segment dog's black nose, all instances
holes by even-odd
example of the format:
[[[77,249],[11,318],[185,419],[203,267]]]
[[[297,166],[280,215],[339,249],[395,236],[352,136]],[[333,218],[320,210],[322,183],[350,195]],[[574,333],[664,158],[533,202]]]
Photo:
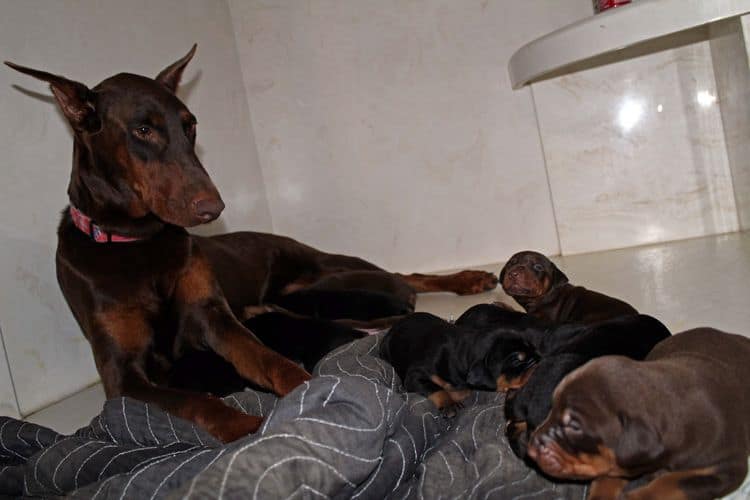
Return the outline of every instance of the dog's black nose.
[[[202,222],[206,223],[216,219],[221,213],[225,207],[224,202],[219,198],[208,197],[210,198],[200,198],[193,201],[194,210],[198,218],[200,218]]]

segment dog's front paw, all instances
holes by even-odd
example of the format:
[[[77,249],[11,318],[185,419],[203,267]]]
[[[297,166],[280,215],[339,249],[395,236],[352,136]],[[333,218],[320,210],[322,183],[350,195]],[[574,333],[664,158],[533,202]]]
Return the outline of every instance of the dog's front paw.
[[[489,272],[474,270],[465,270],[455,274],[455,285],[454,292],[460,295],[465,295],[476,294],[496,288],[498,281],[497,276]]]
[[[250,434],[257,432],[263,421],[263,417],[248,415],[241,415],[225,421],[215,427],[210,431],[216,438],[225,443],[231,442]]]
[[[191,416],[191,420],[222,442],[228,443],[255,432],[259,429],[263,422],[263,417],[250,415],[226,405],[217,398],[209,395],[209,398],[195,404],[194,408],[195,414]]]
[[[280,367],[276,370],[273,382],[273,390],[276,395],[282,397],[293,391],[297,387],[310,380],[313,377],[305,370],[291,361],[287,361],[286,366]]]

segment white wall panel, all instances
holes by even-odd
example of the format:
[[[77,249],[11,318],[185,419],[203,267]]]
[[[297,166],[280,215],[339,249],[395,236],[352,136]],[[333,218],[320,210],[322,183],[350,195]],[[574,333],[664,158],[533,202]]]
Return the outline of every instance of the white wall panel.
[[[512,92],[506,72],[507,59],[523,42],[592,13],[590,0],[512,2],[462,1],[260,1],[230,0],[242,68],[275,230],[330,251],[360,255],[394,270],[434,270],[502,260],[520,248],[536,248],[549,253],[558,253],[557,238],[533,108],[528,89]]]

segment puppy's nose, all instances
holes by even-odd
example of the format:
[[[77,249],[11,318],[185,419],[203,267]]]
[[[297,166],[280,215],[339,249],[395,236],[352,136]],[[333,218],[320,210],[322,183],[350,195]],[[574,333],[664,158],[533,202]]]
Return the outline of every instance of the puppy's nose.
[[[193,207],[196,215],[204,223],[206,223],[216,219],[221,213],[225,207],[225,205],[221,198],[209,197],[195,199],[193,202]]]

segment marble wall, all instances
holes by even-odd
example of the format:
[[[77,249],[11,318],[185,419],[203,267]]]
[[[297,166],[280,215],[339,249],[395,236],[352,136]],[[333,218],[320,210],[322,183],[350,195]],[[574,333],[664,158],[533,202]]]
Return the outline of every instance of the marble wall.
[[[750,182],[750,169],[734,167],[747,158],[743,127],[729,135],[714,67],[708,30],[680,35],[673,41],[678,47],[541,82],[513,93],[504,70],[509,57],[523,42],[592,13],[589,2],[451,2],[417,1],[409,3],[255,1],[229,0],[246,88],[275,231],[296,237],[330,251],[358,254],[396,270],[432,270],[500,260],[519,248],[536,248],[549,254],[572,254],[731,232],[741,228],[737,213],[750,208],[743,185]],[[736,94],[736,117],[747,117],[745,94]]]
[[[562,255],[639,245],[735,231],[739,227],[710,47],[707,40],[534,84],[533,91],[549,178]]]
[[[253,227],[270,231],[271,223],[238,61],[228,6],[224,3],[199,0],[164,0],[159,2],[107,0],[93,3],[88,1],[0,0],[0,58],[62,74],[92,85],[117,72],[125,71],[153,75],[186,53],[194,42],[199,43],[197,55],[186,71],[180,95],[199,118],[198,153],[229,206],[220,220],[208,232]],[[0,148],[3,152],[3,181],[0,185],[0,309],[0,323],[22,414],[26,414],[98,380],[91,352],[67,308],[55,279],[54,258],[59,211],[67,204],[66,191],[71,163],[72,141],[67,126],[52,101],[47,85],[0,65]],[[0,413],[5,413],[7,403],[15,407],[15,399],[9,398],[7,368],[0,363]]]
[[[20,415],[10,375],[10,370],[7,361],[4,345],[0,344],[0,415],[16,417]],[[2,331],[0,328],[0,338],[2,335]]]
[[[394,270],[413,271],[442,269],[498,261],[517,250],[530,247],[555,254],[559,249],[536,120],[528,88],[512,92],[505,69],[509,56],[522,44],[553,29],[591,14],[590,0],[501,2],[436,0],[339,1],[229,0],[249,103],[275,231],[295,237],[326,250],[359,255]]]
[[[710,46],[717,86],[717,95],[722,113],[723,128],[729,164],[731,170],[740,228],[744,230],[750,229],[750,139],[750,67],[748,63],[748,47],[746,43],[750,36],[750,16],[741,17],[712,25],[710,29]]]

